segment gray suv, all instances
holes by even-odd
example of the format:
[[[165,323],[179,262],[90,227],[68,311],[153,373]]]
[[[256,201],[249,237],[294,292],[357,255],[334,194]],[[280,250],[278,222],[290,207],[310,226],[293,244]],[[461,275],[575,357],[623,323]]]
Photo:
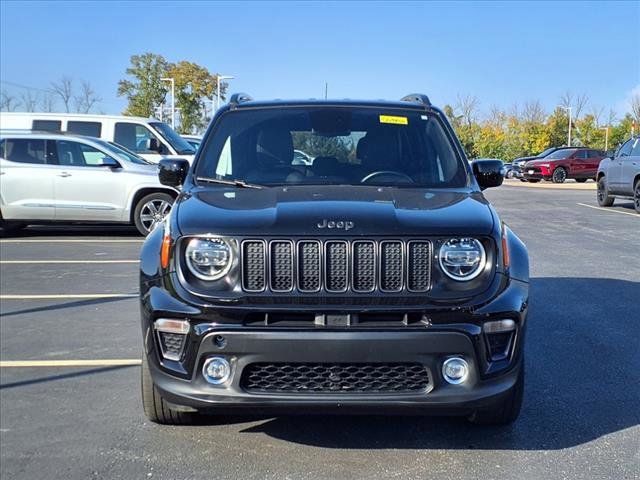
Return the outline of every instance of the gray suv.
[[[178,192],[174,189],[160,184],[157,176],[158,168],[121,146],[96,138],[48,133],[43,134],[0,131],[0,226],[5,233],[16,231],[30,224],[56,222],[108,222],[134,224],[142,235],[146,235],[160,222],[169,211]]]
[[[597,194],[598,204],[603,207],[607,207],[612,206],[616,197],[627,198],[633,198],[636,212],[640,213],[640,136],[635,136],[630,139],[621,146],[615,153],[612,158],[606,158],[600,162],[596,178],[598,183]]]

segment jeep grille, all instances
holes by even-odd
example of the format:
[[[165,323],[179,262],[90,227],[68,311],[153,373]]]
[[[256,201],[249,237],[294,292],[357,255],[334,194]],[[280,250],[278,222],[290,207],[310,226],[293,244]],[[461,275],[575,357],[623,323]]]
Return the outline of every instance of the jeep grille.
[[[431,243],[427,240],[340,240],[336,239],[322,240],[273,240],[269,241],[254,239],[242,241],[242,288],[248,292],[260,292],[268,289],[273,292],[338,293],[350,292],[365,293],[377,291],[395,293],[406,291],[419,293],[429,291],[431,280]]]

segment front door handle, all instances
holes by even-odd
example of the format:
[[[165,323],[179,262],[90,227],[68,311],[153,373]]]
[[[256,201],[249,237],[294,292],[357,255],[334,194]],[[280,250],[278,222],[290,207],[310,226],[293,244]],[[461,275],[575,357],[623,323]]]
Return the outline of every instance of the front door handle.
[[[71,175],[71,173],[65,172],[61,172],[61,173],[57,175],[60,177],[70,177]]]

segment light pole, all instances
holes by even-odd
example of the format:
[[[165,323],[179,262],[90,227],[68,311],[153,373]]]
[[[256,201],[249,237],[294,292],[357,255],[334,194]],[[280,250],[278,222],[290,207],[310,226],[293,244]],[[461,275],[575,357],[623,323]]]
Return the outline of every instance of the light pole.
[[[175,129],[175,79],[171,77],[172,78],[161,78],[161,81],[167,81],[171,83],[171,95],[172,99],[171,116],[172,128]]]
[[[221,86],[221,82],[225,80],[234,79],[234,76],[221,75],[217,75],[216,78],[217,83],[216,92],[217,93],[216,100],[216,111],[218,110],[221,96],[220,88]]]
[[[605,126],[607,127],[601,127],[602,130],[605,130],[605,152],[608,151],[608,136],[609,126]]]
[[[568,141],[568,147],[571,147],[571,138],[572,118],[572,107],[570,106],[566,106],[560,105],[558,106],[566,111],[568,111],[569,119]]]

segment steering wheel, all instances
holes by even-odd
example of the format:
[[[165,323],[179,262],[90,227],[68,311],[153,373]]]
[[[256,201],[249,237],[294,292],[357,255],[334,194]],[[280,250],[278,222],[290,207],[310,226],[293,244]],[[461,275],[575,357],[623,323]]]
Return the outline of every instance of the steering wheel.
[[[361,181],[362,184],[371,183],[371,180],[377,178],[375,177],[388,176],[400,178],[409,182],[410,183],[415,183],[413,179],[404,173],[392,171],[375,171],[365,176]]]

